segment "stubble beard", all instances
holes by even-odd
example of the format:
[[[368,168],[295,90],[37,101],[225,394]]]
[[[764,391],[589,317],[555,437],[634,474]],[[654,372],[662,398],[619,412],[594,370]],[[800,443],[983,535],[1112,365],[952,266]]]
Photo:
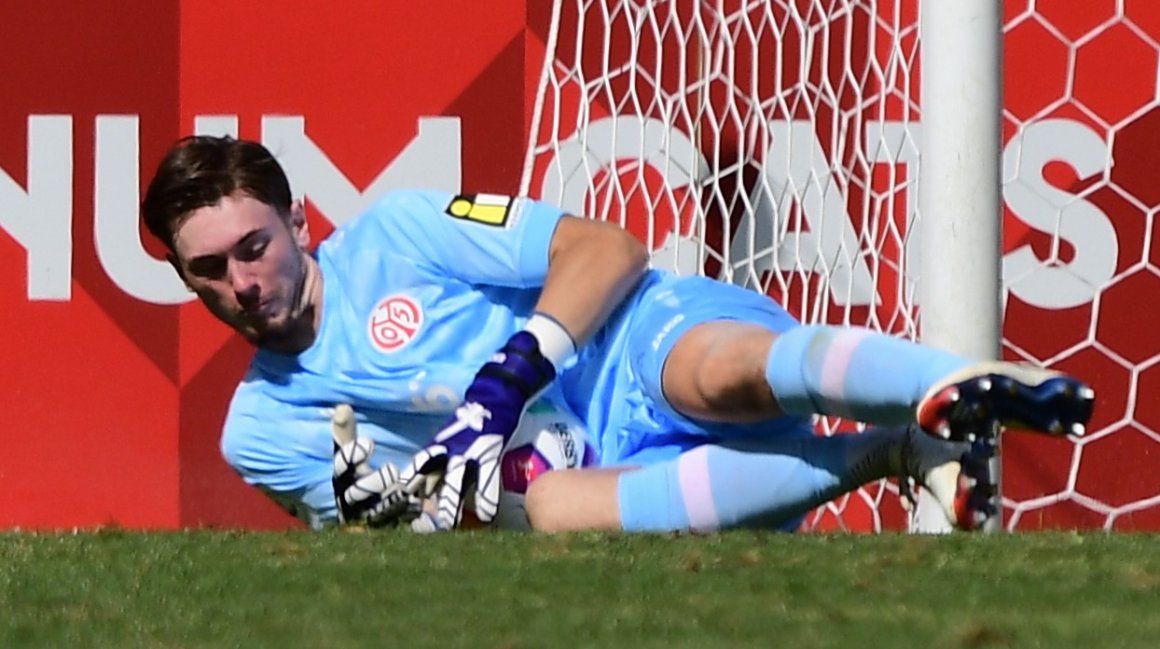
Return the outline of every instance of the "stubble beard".
[[[259,347],[280,353],[295,354],[304,350],[312,344],[316,334],[317,312],[320,305],[313,304],[312,297],[315,285],[319,280],[312,264],[312,260],[305,251],[300,251],[299,262],[300,271],[294,289],[294,293],[289,302],[290,306],[284,321],[280,326],[259,332],[252,342]]]

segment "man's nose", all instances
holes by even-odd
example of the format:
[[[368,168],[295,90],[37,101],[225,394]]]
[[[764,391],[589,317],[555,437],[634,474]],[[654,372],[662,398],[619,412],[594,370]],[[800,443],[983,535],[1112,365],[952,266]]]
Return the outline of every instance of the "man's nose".
[[[229,278],[231,286],[240,303],[245,303],[246,301],[257,297],[259,287],[255,275],[247,264],[239,262],[235,260],[230,260],[229,265]]]

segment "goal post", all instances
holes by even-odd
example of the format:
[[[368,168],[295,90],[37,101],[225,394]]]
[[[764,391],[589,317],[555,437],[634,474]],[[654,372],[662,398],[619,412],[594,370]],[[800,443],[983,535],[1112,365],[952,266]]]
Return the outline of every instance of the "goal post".
[[[920,88],[923,134],[920,156],[919,211],[922,220],[919,269],[921,340],[970,358],[991,359],[999,357],[1001,341],[1001,149],[1002,9],[1000,0],[921,0],[920,52],[923,65]],[[931,510],[937,506],[926,493],[919,503],[915,524],[918,531],[933,532],[947,531],[945,520]],[[986,520],[984,530],[997,531],[1002,528],[1001,513]],[[991,462],[991,474],[1001,487],[999,454]]]
[[[999,281],[1000,9],[998,0],[921,0],[853,0],[556,0],[531,125],[521,189],[582,215],[621,223],[651,247],[654,265],[712,276],[771,296],[804,322],[857,325],[987,359],[998,354]],[[932,529],[902,512],[894,482],[883,481],[820,508],[806,523],[812,529]],[[821,435],[855,432],[858,424],[826,418],[817,423]]]

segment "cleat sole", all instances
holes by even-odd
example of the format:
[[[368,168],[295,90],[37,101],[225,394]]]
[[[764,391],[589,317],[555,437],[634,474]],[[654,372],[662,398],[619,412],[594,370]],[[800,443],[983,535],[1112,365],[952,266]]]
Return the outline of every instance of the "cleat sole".
[[[992,436],[1002,428],[1017,428],[1055,436],[1082,435],[1091,416],[1094,404],[1094,389],[1072,377],[1056,373],[1025,368],[1003,363],[984,364],[984,369],[995,370],[983,376],[969,375],[959,381],[934,390],[920,403],[917,414],[919,425],[926,431],[944,439],[972,441],[981,436]]]

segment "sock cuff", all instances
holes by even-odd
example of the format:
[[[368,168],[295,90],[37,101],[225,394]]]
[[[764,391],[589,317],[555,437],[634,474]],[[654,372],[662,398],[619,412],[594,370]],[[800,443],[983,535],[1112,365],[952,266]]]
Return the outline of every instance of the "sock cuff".
[[[820,406],[811,397],[811,391],[805,374],[807,354],[817,335],[828,327],[816,325],[802,325],[788,330],[778,335],[772,344],[766,358],[765,376],[775,400],[784,413],[796,415],[811,416],[820,411]]]
[[[621,527],[625,532],[656,532],[687,529],[688,523],[679,489],[672,489],[678,482],[677,461],[668,461],[621,473],[618,478],[618,504]]]

